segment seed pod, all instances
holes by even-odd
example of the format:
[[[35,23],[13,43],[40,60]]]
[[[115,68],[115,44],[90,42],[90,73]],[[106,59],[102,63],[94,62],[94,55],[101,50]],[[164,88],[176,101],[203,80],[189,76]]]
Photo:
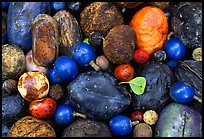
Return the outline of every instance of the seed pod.
[[[53,17],[57,22],[60,33],[60,40],[62,45],[60,45],[60,55],[71,55],[71,50],[73,46],[74,45],[82,41],[83,38],[82,35],[80,27],[75,17],[72,16],[69,12],[65,10],[60,10],[62,11],[57,12]]]
[[[115,64],[129,63],[133,58],[133,54],[135,49],[136,41],[136,35],[134,31],[134,30],[127,25],[120,25],[111,29],[108,34],[105,38],[103,42],[103,48],[104,54],[108,59],[110,61]]]
[[[41,72],[36,72],[32,71],[34,72],[27,72],[20,76],[18,83],[18,90],[23,98],[26,100],[30,102],[37,99],[43,98],[43,97],[47,96],[49,89],[49,82],[46,76]]]
[[[84,35],[87,37],[94,31],[98,31],[99,32],[103,35],[105,36],[107,35],[109,30],[116,26],[124,23],[124,19],[122,14],[118,8],[119,7],[117,7],[111,3],[107,2],[95,2],[91,4],[84,8],[80,15],[80,25],[82,29]]]
[[[32,48],[33,60],[37,65],[47,67],[51,66],[54,62],[57,57],[58,57],[59,52],[59,48],[58,39],[59,41],[58,34],[58,29],[56,20],[51,17],[51,16],[44,14],[39,14],[34,20],[32,24]]]
[[[7,44],[2,46],[2,78],[3,80],[8,79],[14,79],[18,77],[25,71],[26,67],[25,60],[25,56],[22,49],[20,47],[13,45],[12,45]]]
[[[200,47],[195,49],[194,48],[192,55],[193,59],[197,61],[202,61],[202,47]]]
[[[152,133],[153,135],[152,129],[148,124],[144,123],[139,123],[139,124],[135,126],[133,133],[133,136],[136,137],[152,137]]]
[[[104,71],[108,69],[109,67],[109,62],[105,56],[103,54],[102,56],[98,56],[96,59],[96,65],[100,67],[101,70]]]
[[[145,112],[143,116],[144,118],[143,117],[144,122],[150,125],[152,125],[156,123],[158,119],[158,116],[156,112],[152,110],[149,110]]]

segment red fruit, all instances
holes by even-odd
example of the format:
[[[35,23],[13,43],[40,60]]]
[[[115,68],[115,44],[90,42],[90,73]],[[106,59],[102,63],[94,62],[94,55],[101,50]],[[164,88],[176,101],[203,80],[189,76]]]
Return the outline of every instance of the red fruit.
[[[48,119],[49,118],[55,113],[56,107],[56,103],[54,99],[50,98],[43,98],[41,99],[32,101],[29,106],[30,113],[35,117],[38,118]]]
[[[132,79],[133,79],[134,75],[134,71],[133,67],[129,64],[122,64],[116,67],[114,72],[116,77],[117,78],[121,81],[127,82],[128,81]]]
[[[133,121],[137,121],[142,122],[143,120],[143,113],[138,111],[136,111],[132,113],[131,116],[131,120]]]
[[[149,55],[147,51],[142,49],[139,49],[135,51],[133,57],[134,61],[140,64],[142,64],[146,62],[147,60],[148,62],[149,56]]]

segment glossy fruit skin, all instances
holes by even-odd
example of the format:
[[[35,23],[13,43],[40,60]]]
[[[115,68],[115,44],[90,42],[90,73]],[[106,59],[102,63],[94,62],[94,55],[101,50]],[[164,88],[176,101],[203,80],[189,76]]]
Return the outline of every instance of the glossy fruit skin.
[[[83,9],[83,4],[80,2],[67,2],[67,10],[73,14],[76,14],[80,13]]]
[[[134,68],[129,64],[122,64],[118,66],[115,68],[115,69],[114,73],[117,78],[121,81],[124,81],[125,82],[130,80],[133,79],[134,75]]]
[[[81,43],[77,43],[72,49],[72,55],[73,59],[77,61],[77,63],[81,65],[81,66],[85,66],[89,64],[90,62],[96,58],[95,53],[93,47],[90,46],[90,45],[86,43],[80,42]]]
[[[170,95],[173,100],[178,103],[184,103],[182,104],[190,102],[193,98],[194,94],[194,90],[193,87],[192,87],[184,82],[182,81],[180,81],[176,83],[171,87],[170,91]]]
[[[60,125],[67,125],[71,124],[74,120],[73,111],[74,111],[72,107],[69,106],[64,104],[60,104],[59,106],[58,104],[56,111],[54,115],[55,122]]]
[[[38,118],[43,119],[47,119],[51,117],[55,112],[56,108],[56,103],[54,99],[50,98],[43,98],[41,99],[32,101],[29,106],[30,113],[35,117]]]
[[[135,51],[133,57],[134,61],[140,64],[142,64],[148,61],[149,57],[149,55],[147,51],[142,49],[139,49]]]
[[[180,39],[176,38],[172,38],[166,42],[165,45],[165,51],[168,58],[169,59],[178,61],[179,60],[180,60],[185,56],[186,52],[186,48],[184,44]]]
[[[67,4],[66,2],[50,2],[51,8],[54,12],[57,12],[61,10],[66,10]]]
[[[132,130],[131,120],[126,116],[122,115],[118,115],[114,117],[113,117],[110,122],[109,125],[109,127],[111,131],[114,135],[120,136],[124,136],[129,134]]]
[[[136,111],[132,113],[131,116],[131,121],[137,121],[138,120],[140,122],[144,121],[143,120],[143,113],[139,111]]]
[[[62,79],[66,81],[69,81],[73,79],[78,73],[78,66],[75,61],[71,58],[67,56],[61,56],[57,58],[54,65],[54,69],[56,73],[56,75],[60,77]]]
[[[61,84],[63,81],[56,73],[54,69],[54,66],[52,69],[51,67],[48,71],[47,76],[51,84]]]

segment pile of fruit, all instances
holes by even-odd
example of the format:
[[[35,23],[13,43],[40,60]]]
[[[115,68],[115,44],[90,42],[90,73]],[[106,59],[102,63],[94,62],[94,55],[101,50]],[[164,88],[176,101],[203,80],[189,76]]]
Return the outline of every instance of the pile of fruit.
[[[202,2],[2,2],[2,137],[116,137],[120,136],[131,137],[202,137],[202,11]]]

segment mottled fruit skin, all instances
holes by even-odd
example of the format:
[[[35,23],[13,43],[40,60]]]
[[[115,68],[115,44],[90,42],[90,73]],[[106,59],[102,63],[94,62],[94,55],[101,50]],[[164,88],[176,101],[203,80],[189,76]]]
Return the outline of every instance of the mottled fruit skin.
[[[180,82],[176,82],[171,88],[170,91],[170,95],[173,100],[178,103],[187,103],[193,100],[194,94],[195,94],[194,91],[193,87],[192,87],[188,84],[182,81],[178,81]]]
[[[35,63],[40,66],[49,67],[53,65],[55,61],[59,54],[59,35],[58,28],[56,20],[52,17],[46,14],[39,14],[32,22],[32,51],[33,59],[34,63]]]
[[[9,44],[13,44],[18,46],[22,48],[25,53],[26,53],[32,49],[32,20],[34,20],[36,16],[43,13],[48,14],[50,14],[50,3],[48,2],[10,2],[10,5],[8,11],[7,28],[8,38]]]
[[[131,28],[127,25],[118,25],[110,30],[108,34],[103,41],[103,50],[104,54],[108,59],[110,61],[115,64],[120,64],[129,63],[133,58],[133,54],[135,49],[136,41],[136,35],[133,29]]]
[[[163,10],[164,9],[169,6],[169,2],[148,2],[148,5],[157,7]]]
[[[56,108],[56,103],[54,99],[50,98],[43,98],[41,99],[32,101],[29,106],[30,113],[35,117],[41,119],[47,119],[51,117],[55,112]]]
[[[77,63],[83,66],[85,66],[89,64],[90,62],[96,58],[95,53],[93,47],[90,46],[90,45],[86,43],[81,42],[79,43],[78,43],[75,45],[74,46],[72,49],[72,55],[73,59],[77,61]]]
[[[74,112],[73,108],[68,105],[63,104],[59,104],[61,105],[58,105],[55,113],[54,116],[55,121],[57,124],[65,126],[71,124],[73,121],[74,123],[74,117],[73,112]]]
[[[126,8],[134,8],[142,4],[143,3],[145,2],[115,2],[119,7]]]
[[[152,137],[153,136],[153,132],[152,129],[148,124],[144,123],[139,123],[139,124],[135,126],[133,133],[133,137]]]
[[[5,44],[7,45],[2,46],[2,78],[3,80],[8,79],[14,79],[18,77],[25,71],[26,67],[26,63],[25,56],[22,49],[20,47],[13,45]]]
[[[82,31],[85,37],[88,37],[93,31],[97,31],[101,33],[101,34],[105,36],[108,34],[109,30],[118,25],[120,25],[124,23],[124,18],[118,7],[117,7],[113,4],[109,2],[94,2],[84,8],[80,15],[80,25],[82,29]]]
[[[71,56],[71,51],[74,45],[80,42],[82,42],[83,37],[82,34],[81,29],[78,22],[74,16],[69,12],[65,10],[61,10],[57,12],[53,17],[57,22],[60,35],[60,40],[61,44],[59,48],[60,54],[60,55]]]
[[[61,84],[63,81],[64,80],[60,78],[56,73],[54,67],[53,67],[49,69],[47,75],[48,78],[50,83],[53,84]]]
[[[18,90],[23,98],[28,101],[31,102],[31,101],[45,97],[46,97],[49,91],[49,82],[46,76],[46,75],[41,72],[35,71],[31,72],[26,72],[22,75],[21,76],[18,81]]]
[[[114,135],[120,136],[124,136],[129,134],[132,130],[131,120],[126,116],[122,115],[118,115],[114,117],[110,120],[109,127],[111,131]]]
[[[149,57],[149,55],[147,51],[142,49],[139,49],[135,51],[133,57],[134,61],[140,64],[142,64],[148,61]]]
[[[10,129],[7,136],[10,137],[56,137],[56,135],[55,131],[51,125],[44,121],[33,117],[34,116],[26,116],[22,118],[14,123]]]
[[[134,68],[129,64],[122,64],[120,65],[119,65],[115,68],[114,73],[117,79],[121,80],[119,81],[124,81],[125,82],[129,81],[134,78]]]
[[[5,80],[2,85],[2,91],[9,94],[10,95],[11,95],[17,92],[17,81],[12,79],[7,79],[9,80]]]
[[[62,79],[66,81],[69,81],[73,79],[78,73],[78,66],[75,61],[71,58],[67,56],[61,56],[57,58],[54,65],[54,69],[56,73],[56,75],[60,77]]]
[[[62,86],[58,84],[54,84],[52,85],[51,85],[48,95],[48,97],[50,97],[57,101],[61,99],[62,99],[62,98],[64,94],[64,90]]]
[[[196,110],[193,108],[186,105],[175,103],[171,103],[164,107],[164,108],[159,115],[158,121],[157,122],[155,126],[155,132],[154,130],[155,136],[156,137],[202,137],[202,117],[200,113]]]
[[[165,51],[161,50],[157,50],[159,51],[154,52],[153,57],[154,60],[159,62],[162,61],[166,60],[166,55]]]
[[[150,125],[153,125],[157,122],[158,118],[158,114],[153,110],[148,110],[144,113],[143,118],[144,122]]]
[[[67,127],[66,127],[62,133],[62,137],[112,137],[112,135],[106,123],[102,121],[95,120],[88,118],[84,119],[80,118],[75,121],[75,122],[71,124]]]
[[[180,60],[185,56],[186,52],[186,48],[182,41],[180,39],[176,38],[172,38],[166,42],[165,45],[165,51],[168,59],[177,61]]]
[[[73,15],[78,14],[82,11],[84,7],[83,8],[83,3],[81,2],[67,2],[67,10],[73,14]]]
[[[32,50],[30,50],[26,55],[26,71],[39,71],[45,73],[43,74],[47,74],[48,70],[48,68],[41,66],[38,65],[34,63],[32,54]]]
[[[104,37],[105,36],[101,35],[101,33],[95,31],[91,33],[88,38],[88,41],[92,47],[93,46],[96,50],[98,46],[99,47],[103,45],[103,41]]]

